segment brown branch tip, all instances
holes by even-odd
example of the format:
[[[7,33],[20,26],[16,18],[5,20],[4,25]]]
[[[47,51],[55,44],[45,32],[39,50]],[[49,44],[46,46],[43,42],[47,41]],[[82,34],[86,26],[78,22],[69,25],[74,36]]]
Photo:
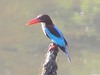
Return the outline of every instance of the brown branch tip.
[[[56,45],[53,43],[51,43],[48,48],[48,51],[46,55],[45,62],[44,62],[41,75],[57,75],[57,72],[56,72],[58,68],[56,61],[56,57],[58,52],[59,52],[57,45]]]

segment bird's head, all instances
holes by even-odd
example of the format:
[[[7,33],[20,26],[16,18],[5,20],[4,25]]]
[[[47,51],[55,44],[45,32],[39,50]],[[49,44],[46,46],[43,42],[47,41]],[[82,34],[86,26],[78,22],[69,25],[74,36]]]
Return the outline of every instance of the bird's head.
[[[46,24],[50,24],[48,25],[53,24],[52,21],[48,15],[44,14],[43,14],[41,15],[40,15],[33,19],[29,21],[28,21],[26,25],[31,25],[42,22]]]

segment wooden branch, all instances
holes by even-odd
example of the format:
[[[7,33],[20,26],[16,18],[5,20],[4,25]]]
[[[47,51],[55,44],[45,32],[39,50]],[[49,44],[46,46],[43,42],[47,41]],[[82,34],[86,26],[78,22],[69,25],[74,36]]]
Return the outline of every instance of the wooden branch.
[[[44,62],[42,71],[41,75],[57,75],[57,72],[56,72],[58,68],[57,66],[56,59],[57,54],[59,51],[57,46],[53,43],[49,45],[48,52],[47,51],[45,62]]]

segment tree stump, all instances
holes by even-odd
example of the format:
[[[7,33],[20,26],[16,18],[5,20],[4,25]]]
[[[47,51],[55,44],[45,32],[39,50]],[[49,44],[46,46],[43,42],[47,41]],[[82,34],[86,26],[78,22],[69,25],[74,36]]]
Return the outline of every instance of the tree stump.
[[[57,45],[56,45],[53,43],[49,45],[48,51],[46,55],[45,62],[44,62],[41,75],[57,75],[57,72],[56,72],[58,68],[56,61],[56,57],[58,52],[59,52]]]

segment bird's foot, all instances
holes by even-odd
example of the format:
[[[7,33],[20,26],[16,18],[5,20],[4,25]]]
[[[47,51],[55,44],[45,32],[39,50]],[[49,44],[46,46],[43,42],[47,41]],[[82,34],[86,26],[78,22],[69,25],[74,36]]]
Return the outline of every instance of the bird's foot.
[[[58,47],[55,43],[51,43],[48,47],[48,51],[51,51],[57,49]]]

